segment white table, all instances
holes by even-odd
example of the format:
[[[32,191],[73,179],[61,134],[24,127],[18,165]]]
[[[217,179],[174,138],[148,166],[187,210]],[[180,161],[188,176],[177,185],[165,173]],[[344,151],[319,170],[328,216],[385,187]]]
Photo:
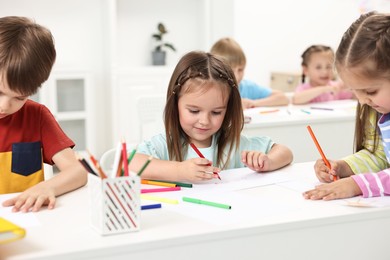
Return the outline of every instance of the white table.
[[[328,102],[297,106],[292,105],[284,107],[270,108],[257,108],[244,110],[244,114],[252,118],[251,123],[245,124],[243,133],[250,136],[269,136],[277,143],[283,144],[287,146],[293,151],[294,157],[294,162],[304,162],[318,160],[320,156],[306,128],[307,124],[311,126],[326,156],[331,159],[338,159],[353,153],[353,141],[355,125],[356,100],[342,100]],[[333,109],[334,110],[324,110],[310,109],[310,107],[317,107]],[[278,112],[260,113],[260,111],[270,111],[276,109],[280,110]],[[309,115],[305,111],[310,113]]]
[[[292,259],[388,259],[388,242],[386,238],[390,231],[390,207],[356,208],[343,205],[343,201],[330,202],[305,200],[298,189],[281,184],[236,191],[242,196],[249,196],[259,201],[273,201],[273,205],[284,205],[289,209],[281,213],[265,216],[252,210],[241,212],[243,221],[227,225],[216,225],[166,209],[163,204],[163,209],[142,211],[141,231],[121,235],[101,236],[90,226],[88,204],[88,188],[84,187],[59,198],[57,208],[53,210],[45,210],[35,213],[42,225],[27,228],[27,236],[22,240],[0,246],[0,259],[128,259]],[[282,170],[289,175],[298,183],[316,182],[313,172],[313,162],[296,164]],[[264,208],[263,213],[273,211],[272,205]],[[226,214],[230,211],[218,208]],[[252,216],[251,220],[246,220],[245,216]]]

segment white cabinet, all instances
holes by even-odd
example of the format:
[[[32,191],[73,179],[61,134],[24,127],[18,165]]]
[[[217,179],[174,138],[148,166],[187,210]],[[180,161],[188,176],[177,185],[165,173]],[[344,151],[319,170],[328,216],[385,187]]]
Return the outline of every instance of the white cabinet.
[[[148,67],[126,68],[118,70],[114,74],[114,85],[112,98],[113,110],[112,120],[113,124],[113,136],[114,144],[123,138],[132,145],[137,144],[143,139],[157,133],[161,132],[162,128],[161,124],[155,125],[148,128],[142,129],[142,119],[139,114],[139,102],[141,98],[146,97],[161,98],[163,102],[160,100],[152,99],[148,102],[156,102],[149,105],[155,105],[161,108],[158,112],[153,106],[141,106],[155,114],[156,122],[162,122],[163,106],[169,81],[174,68],[165,66],[150,66]]]
[[[87,149],[94,150],[94,144],[93,123],[94,119],[93,112],[90,104],[93,98],[93,94],[90,90],[90,78],[89,73],[73,71],[53,71],[50,77],[43,85],[38,92],[38,93],[30,98],[45,105],[48,107],[59,123],[65,133],[76,143],[74,150],[77,151],[84,151]]]
[[[301,82],[302,74],[297,72],[271,72],[270,87],[273,89],[281,90],[285,92],[294,92],[296,88]]]

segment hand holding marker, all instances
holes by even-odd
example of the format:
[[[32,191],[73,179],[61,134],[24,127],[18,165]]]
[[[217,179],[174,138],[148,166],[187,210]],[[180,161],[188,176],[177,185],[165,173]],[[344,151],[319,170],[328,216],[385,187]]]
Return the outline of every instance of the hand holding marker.
[[[193,149],[198,155],[199,157],[204,158],[205,158],[203,155],[195,145],[196,144],[190,143],[190,145]],[[221,179],[218,173],[216,172],[213,173],[216,175],[217,175],[218,179],[221,180]],[[211,166],[210,162],[208,165],[209,166]]]
[[[311,128],[309,124],[307,127],[307,128],[317,148],[323,160],[328,168],[331,169],[331,166],[325,155],[314,134],[314,133]],[[339,178],[335,175],[333,175],[333,181],[335,181]]]

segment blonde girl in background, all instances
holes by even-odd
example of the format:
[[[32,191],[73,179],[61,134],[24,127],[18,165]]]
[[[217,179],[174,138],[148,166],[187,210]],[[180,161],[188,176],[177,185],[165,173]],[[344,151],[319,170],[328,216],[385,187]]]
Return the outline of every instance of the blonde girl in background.
[[[360,105],[358,110],[356,131],[357,141],[362,141],[372,148],[373,153],[362,152],[363,157],[356,157],[354,161],[358,167],[366,164],[363,168],[372,168],[379,171],[355,175],[351,173],[350,169],[343,167],[344,163],[332,165],[332,169],[327,169],[318,162],[316,172],[321,180],[329,180],[331,175],[336,175],[343,178],[337,181],[319,186],[303,194],[306,199],[321,199],[328,200],[352,197],[359,195],[370,197],[390,195],[390,171],[389,167],[390,159],[390,51],[390,15],[370,12],[357,19],[344,34],[336,54],[336,68],[345,85],[353,90],[359,101]],[[384,154],[380,146],[374,143],[380,133]],[[375,126],[367,127],[374,118]],[[376,132],[376,126],[380,132]],[[368,138],[372,143],[367,142]]]
[[[261,86],[254,82],[247,79],[243,79],[246,65],[246,57],[242,48],[234,39],[226,37],[219,40],[212,46],[210,53],[224,59],[231,67],[234,73],[239,86],[239,90],[242,100],[243,109],[264,106],[280,106],[287,105],[289,101],[288,97],[281,91]]]
[[[178,63],[169,82],[164,113],[165,133],[155,136],[139,145],[135,156],[130,166],[135,171],[141,167],[151,154],[154,158],[142,174],[143,178],[173,181],[200,182],[218,177],[210,173],[233,168],[247,167],[258,172],[266,172],[275,170],[291,163],[293,156],[291,151],[283,145],[274,143],[269,137],[247,137],[241,134],[244,123],[244,119],[240,96],[234,74],[229,65],[209,53],[201,52],[190,52],[182,57]],[[206,158],[200,158],[190,145],[192,142]]]
[[[352,92],[346,89],[341,81],[334,81],[334,69],[333,65],[334,61],[334,52],[330,47],[322,45],[312,45],[303,52],[302,56],[302,63],[301,63],[303,72],[302,77],[302,83],[298,85],[292,98],[292,104],[305,104],[309,103],[330,101],[334,100],[351,99],[354,97]]]

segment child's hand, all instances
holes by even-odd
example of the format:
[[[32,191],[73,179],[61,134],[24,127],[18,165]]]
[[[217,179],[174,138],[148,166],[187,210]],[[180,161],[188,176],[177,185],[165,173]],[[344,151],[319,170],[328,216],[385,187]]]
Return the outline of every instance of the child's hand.
[[[339,92],[344,90],[343,84],[334,84],[336,85],[331,85],[327,86],[327,92],[330,92],[336,94]]]
[[[179,163],[179,166],[180,178],[190,182],[193,183],[198,183],[202,181],[206,181],[214,178],[218,178],[216,174],[214,174],[214,172],[219,173],[220,169],[212,166],[212,162],[207,159],[203,158],[193,158],[195,159],[190,159]]]
[[[327,167],[322,159],[320,159],[315,162],[314,168],[316,175],[320,182],[324,182],[328,183],[329,182],[333,182],[334,178],[334,176],[340,177],[341,176],[340,172],[342,167],[341,166],[339,162],[340,161],[333,161],[329,160],[330,166],[331,164],[331,170]]]
[[[249,99],[243,98],[241,100],[243,109],[254,108],[255,106],[255,105],[254,101]]]
[[[269,171],[271,162],[267,154],[261,152],[253,151],[242,151],[241,156],[242,162],[249,168],[255,171],[260,172],[264,172]]]
[[[330,183],[318,185],[315,189],[304,192],[303,195],[305,199],[316,200],[331,200],[336,199],[347,198],[357,196],[363,194],[359,187],[354,180],[350,177]]]
[[[48,209],[53,209],[55,205],[55,201],[56,199],[55,194],[53,189],[45,187],[45,185],[41,185],[44,183],[40,183],[28,189],[19,195],[15,197],[8,200],[4,201],[2,205],[6,207],[10,206],[14,206],[12,209],[13,212],[19,212],[17,211],[26,212],[32,211],[37,212],[43,205],[47,205]]]

